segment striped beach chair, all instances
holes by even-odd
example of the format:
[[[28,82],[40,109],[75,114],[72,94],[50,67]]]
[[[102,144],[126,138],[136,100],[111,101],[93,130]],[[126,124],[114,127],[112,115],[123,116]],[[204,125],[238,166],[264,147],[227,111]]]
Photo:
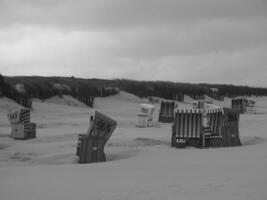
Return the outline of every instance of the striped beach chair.
[[[175,115],[174,123],[172,133],[172,146],[186,146],[183,144],[187,144],[195,146],[206,146],[205,141],[211,138],[221,138],[221,131],[223,126],[224,120],[224,115],[223,108],[216,108],[214,109],[209,109],[204,113],[203,109],[188,109],[176,110]],[[207,125],[203,127],[204,122],[206,116],[207,120]]]
[[[8,113],[7,116],[11,124],[12,129],[11,133],[11,137],[15,139],[26,139],[35,138],[36,136],[36,124],[30,122],[30,109],[24,108],[18,108]]]

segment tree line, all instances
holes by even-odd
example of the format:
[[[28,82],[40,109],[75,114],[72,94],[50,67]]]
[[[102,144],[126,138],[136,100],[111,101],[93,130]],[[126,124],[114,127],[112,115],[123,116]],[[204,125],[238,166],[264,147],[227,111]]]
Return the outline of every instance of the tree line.
[[[140,81],[124,79],[116,79],[112,80],[100,79],[85,79],[73,77],[52,77],[30,76],[21,76],[9,77],[0,75],[0,94],[1,94],[10,98],[18,97],[25,98],[34,98],[45,99],[57,95],[71,95],[75,97],[86,97],[90,96],[97,97],[103,97],[116,94],[121,90],[128,92],[140,97],[144,97],[155,96],[167,99],[176,99],[186,95],[196,99],[201,98],[205,95],[212,96],[216,95],[221,96],[233,97],[240,96],[249,96],[253,95],[258,96],[267,96],[267,88],[243,86],[237,86],[229,84],[201,84],[179,83],[164,81]],[[23,90],[19,92],[17,86],[21,86]],[[212,89],[216,87],[216,92]]]

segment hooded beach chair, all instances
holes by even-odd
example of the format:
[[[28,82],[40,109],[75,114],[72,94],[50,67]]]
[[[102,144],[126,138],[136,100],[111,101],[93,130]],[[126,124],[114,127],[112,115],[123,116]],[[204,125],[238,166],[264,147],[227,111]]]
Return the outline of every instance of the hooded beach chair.
[[[86,163],[101,162],[106,161],[106,157],[105,155],[104,148],[107,142],[111,136],[117,125],[116,121],[97,111],[95,111],[94,115],[90,115],[90,122],[87,134],[80,134],[78,137],[78,141],[76,154],[79,158],[79,163]]]

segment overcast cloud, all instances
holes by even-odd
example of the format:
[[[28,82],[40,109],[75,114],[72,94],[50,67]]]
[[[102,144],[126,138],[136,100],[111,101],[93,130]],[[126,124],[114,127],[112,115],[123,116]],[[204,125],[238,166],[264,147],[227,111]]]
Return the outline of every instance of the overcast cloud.
[[[142,80],[168,80],[180,82],[187,82],[228,83],[267,87],[267,0],[144,0],[140,1],[134,0],[75,0],[0,0],[0,72],[4,75],[13,75],[74,76],[88,78],[128,78]]]

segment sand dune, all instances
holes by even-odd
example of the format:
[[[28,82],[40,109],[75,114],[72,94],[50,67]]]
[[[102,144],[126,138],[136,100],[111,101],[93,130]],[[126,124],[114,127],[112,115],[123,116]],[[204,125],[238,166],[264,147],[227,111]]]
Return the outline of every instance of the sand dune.
[[[73,97],[69,95],[62,95],[62,97],[56,96],[46,99],[45,102],[49,103],[53,103],[61,105],[73,106],[82,107],[87,107],[86,105]]]

